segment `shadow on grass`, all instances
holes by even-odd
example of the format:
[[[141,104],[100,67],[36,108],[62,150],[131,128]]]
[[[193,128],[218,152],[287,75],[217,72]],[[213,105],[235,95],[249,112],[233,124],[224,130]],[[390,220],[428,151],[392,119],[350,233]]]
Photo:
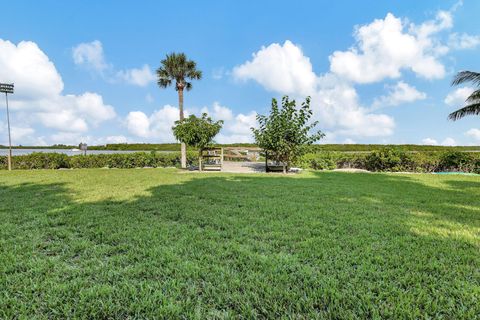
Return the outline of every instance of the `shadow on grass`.
[[[375,317],[412,318],[428,317],[471,318],[479,314],[480,282],[480,211],[478,180],[464,180],[448,177],[334,173],[315,173],[308,177],[293,177],[258,175],[215,175],[193,176],[179,184],[159,185],[148,189],[149,194],[130,201],[105,200],[100,202],[72,201],[72,192],[65,183],[0,186],[1,203],[1,263],[0,316],[7,318],[16,315],[32,316],[36,313],[49,318],[81,317],[94,318],[179,318],[214,318],[245,317],[276,318],[284,316],[295,318],[371,318]]]

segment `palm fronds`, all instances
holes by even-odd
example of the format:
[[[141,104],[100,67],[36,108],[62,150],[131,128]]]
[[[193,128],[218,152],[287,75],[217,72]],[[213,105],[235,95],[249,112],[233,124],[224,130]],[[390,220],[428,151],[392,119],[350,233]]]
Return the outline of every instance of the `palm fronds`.
[[[199,80],[202,76],[202,72],[196,69],[196,63],[192,60],[188,60],[187,56],[183,53],[173,53],[167,54],[166,58],[161,61],[161,65],[156,71],[158,79],[157,82],[160,87],[165,88],[171,85],[174,80],[176,90],[184,89],[189,90],[192,88],[192,84],[186,80]]]
[[[480,102],[480,89],[475,91],[466,99],[467,104],[468,103],[475,103]]]
[[[467,82],[471,82],[476,85],[480,85],[480,73],[469,71],[462,71],[458,73],[457,73],[452,82],[452,86],[454,86],[462,84]]]
[[[466,100],[466,104],[464,107],[457,110],[451,113],[448,117],[451,120],[455,121],[460,119],[468,115],[480,115],[480,89],[474,91]],[[480,86],[480,73],[469,71],[460,71],[455,77],[452,82],[452,86],[463,84],[468,82],[472,83],[476,86]]]
[[[460,119],[468,115],[480,115],[480,103],[474,103],[476,104],[471,104],[453,112],[449,115],[449,119],[455,121]]]

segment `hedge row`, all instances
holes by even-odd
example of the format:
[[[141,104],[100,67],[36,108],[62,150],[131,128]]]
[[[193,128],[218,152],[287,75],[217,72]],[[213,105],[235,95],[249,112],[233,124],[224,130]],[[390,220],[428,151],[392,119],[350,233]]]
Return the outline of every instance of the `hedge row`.
[[[81,155],[70,156],[60,153],[34,153],[26,155],[12,156],[12,164],[14,169],[51,169],[74,168],[126,168],[149,167],[180,167],[180,153],[157,153],[153,152],[149,153],[141,152],[136,153],[120,154],[111,154]],[[187,155],[187,162],[190,164],[197,162],[197,154],[188,152]],[[7,157],[3,155],[0,159],[0,169],[7,169]]]
[[[473,173],[480,173],[480,153],[472,152],[451,151],[443,152],[406,152],[402,150],[394,148],[383,148],[383,149],[367,153],[354,153],[328,152],[310,153],[303,156],[296,165],[304,168],[308,168],[317,170],[343,168],[352,168],[365,169],[370,171],[391,172],[453,172],[455,171]]]
[[[341,168],[355,168],[373,171],[406,172],[433,172],[458,171],[472,173],[480,173],[480,153],[455,151],[441,152],[408,152],[394,148],[385,148],[369,153],[321,152],[305,154],[295,165],[304,168],[319,170]],[[149,167],[180,167],[180,153],[176,152],[169,153],[138,152],[125,154],[106,154],[69,156],[59,153],[36,153],[13,157],[13,169],[50,169],[73,168],[126,168]],[[197,152],[187,152],[187,162],[194,165],[197,161]],[[0,169],[7,169],[7,156],[0,156]]]

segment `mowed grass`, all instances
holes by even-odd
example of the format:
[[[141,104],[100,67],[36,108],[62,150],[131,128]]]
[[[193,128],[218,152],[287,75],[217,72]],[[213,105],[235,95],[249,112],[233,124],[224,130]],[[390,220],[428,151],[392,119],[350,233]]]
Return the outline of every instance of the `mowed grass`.
[[[21,171],[0,173],[0,318],[53,319],[77,318],[90,319],[169,318],[201,319],[262,318],[276,319],[353,318],[419,318],[474,319],[480,316],[480,178],[464,176],[412,175],[391,174],[307,173],[293,176],[185,173],[174,169],[139,169],[121,170],[89,169],[62,171]]]

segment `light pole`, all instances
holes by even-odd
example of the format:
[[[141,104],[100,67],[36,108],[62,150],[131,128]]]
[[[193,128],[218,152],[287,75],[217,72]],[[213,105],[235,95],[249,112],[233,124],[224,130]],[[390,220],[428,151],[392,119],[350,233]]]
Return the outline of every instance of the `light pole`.
[[[8,103],[8,93],[13,94],[14,92],[14,84],[12,84],[0,83],[0,92],[5,93],[6,103],[7,117],[8,137],[9,142],[8,163],[8,171],[12,170],[12,160],[11,162],[12,156],[11,135],[10,128],[9,110]]]

